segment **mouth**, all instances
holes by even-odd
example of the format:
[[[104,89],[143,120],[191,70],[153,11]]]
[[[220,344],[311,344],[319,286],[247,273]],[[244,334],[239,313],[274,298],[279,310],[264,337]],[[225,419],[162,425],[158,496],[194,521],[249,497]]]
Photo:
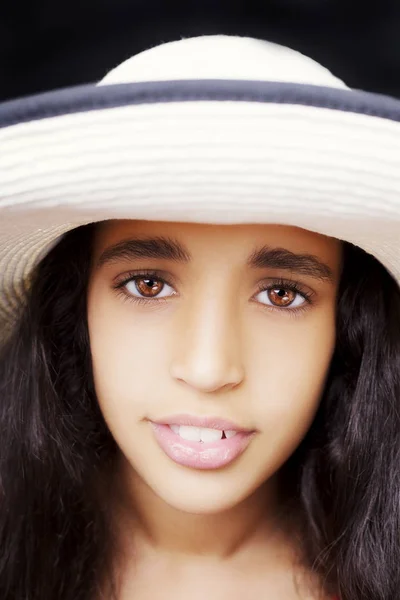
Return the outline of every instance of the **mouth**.
[[[252,430],[243,428],[230,421],[212,418],[202,418],[186,415],[178,415],[158,422],[150,421],[156,441],[165,454],[177,464],[196,469],[216,469],[224,467],[231,463],[244,452],[256,432]]]

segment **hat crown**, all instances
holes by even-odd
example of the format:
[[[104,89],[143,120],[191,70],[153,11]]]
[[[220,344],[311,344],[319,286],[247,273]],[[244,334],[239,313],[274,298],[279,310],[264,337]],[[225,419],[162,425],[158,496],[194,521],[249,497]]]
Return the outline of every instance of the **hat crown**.
[[[222,35],[210,35],[183,39],[162,44],[142,52],[128,59],[109,72],[98,85],[151,81],[157,81],[191,79],[223,79],[242,80],[283,81],[341,88],[347,87],[344,83],[319,63],[295,50],[267,41],[246,37]]]

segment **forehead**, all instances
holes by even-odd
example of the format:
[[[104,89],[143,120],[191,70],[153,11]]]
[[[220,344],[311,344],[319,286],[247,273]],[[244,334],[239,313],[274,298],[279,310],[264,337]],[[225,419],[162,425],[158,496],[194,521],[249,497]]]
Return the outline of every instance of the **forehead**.
[[[234,249],[251,248],[264,244],[271,246],[283,246],[292,251],[304,251],[313,252],[325,258],[332,254],[339,255],[341,244],[339,240],[297,227],[287,225],[267,224],[250,224],[230,225],[152,221],[122,219],[103,221],[97,225],[95,240],[95,252],[100,252],[108,246],[130,238],[159,236],[175,238],[191,248],[194,253],[198,247],[203,250],[218,246]]]

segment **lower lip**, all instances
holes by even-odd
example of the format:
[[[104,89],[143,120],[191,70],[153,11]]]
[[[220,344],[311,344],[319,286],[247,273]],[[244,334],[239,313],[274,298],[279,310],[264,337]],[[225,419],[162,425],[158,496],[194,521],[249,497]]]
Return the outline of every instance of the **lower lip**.
[[[185,440],[173,431],[168,425],[158,424],[151,422],[152,428],[157,442],[166,455],[176,463],[180,465],[197,469],[216,469],[224,467],[231,463],[242,454],[249,444],[254,434],[253,432],[238,432],[233,437],[213,442],[205,443]]]

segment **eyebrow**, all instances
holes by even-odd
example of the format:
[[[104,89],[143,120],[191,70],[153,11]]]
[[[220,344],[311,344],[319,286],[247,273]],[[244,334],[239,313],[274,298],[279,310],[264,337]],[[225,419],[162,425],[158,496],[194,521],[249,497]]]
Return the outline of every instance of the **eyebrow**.
[[[168,237],[159,236],[150,238],[139,238],[124,240],[105,249],[100,256],[96,264],[97,269],[106,264],[122,260],[145,259],[162,259],[180,263],[189,263],[192,258],[188,249],[180,242]],[[247,267],[255,269],[280,269],[294,272],[326,282],[334,283],[334,274],[330,267],[315,256],[308,254],[296,254],[284,248],[272,248],[265,245],[260,248],[254,250],[247,260]]]

